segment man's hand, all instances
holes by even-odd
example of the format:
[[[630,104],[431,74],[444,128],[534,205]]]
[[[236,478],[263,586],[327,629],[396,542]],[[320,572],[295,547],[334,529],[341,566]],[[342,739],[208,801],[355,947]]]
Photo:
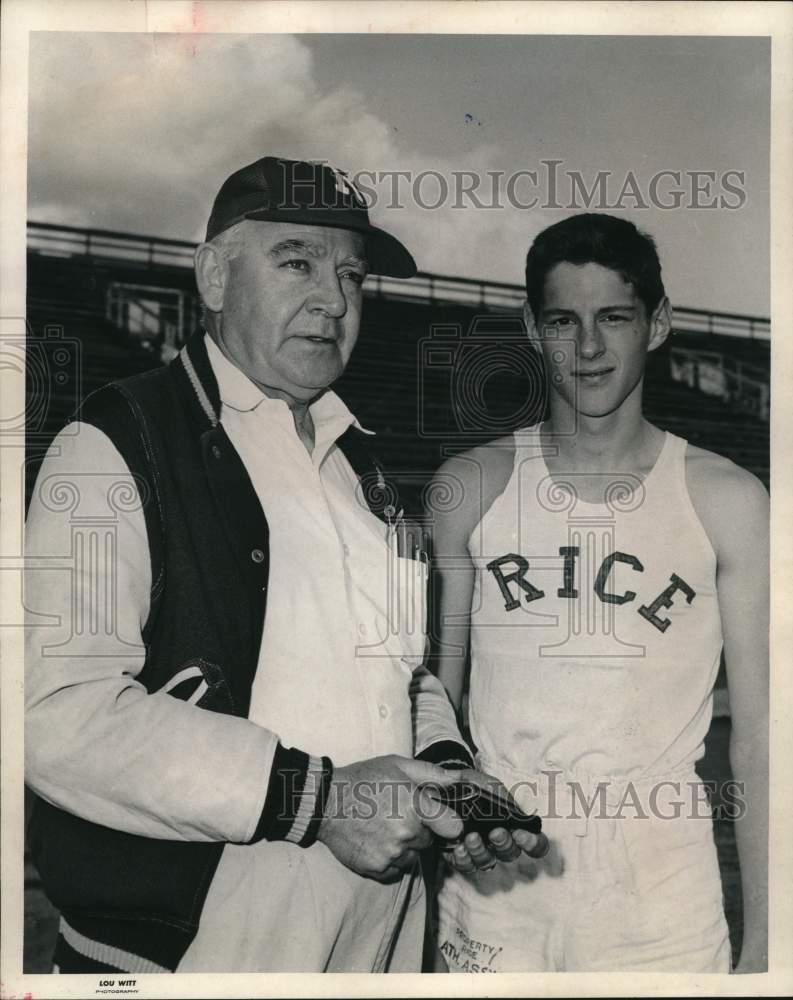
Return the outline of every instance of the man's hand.
[[[523,853],[532,858],[537,859],[544,857],[548,852],[550,845],[544,833],[534,834],[521,830],[511,832],[503,828],[496,828],[488,837],[486,844],[478,833],[472,833],[466,836],[463,842],[444,848],[444,854],[447,860],[455,869],[464,874],[492,870],[498,863],[514,861]]]
[[[462,842],[444,847],[444,854],[447,860],[455,869],[464,874],[491,870],[500,862],[514,861],[523,853],[532,858],[538,859],[547,855],[550,845],[544,833],[535,834],[522,830],[509,831],[504,828],[496,828],[487,837],[486,843],[478,833],[469,833]],[[468,769],[455,773],[456,780],[497,790],[502,796],[507,796],[508,792],[501,782],[492,776],[480,771]]]
[[[447,786],[459,779],[461,772],[447,771],[433,764],[389,754],[335,769],[323,819],[317,836],[342,864],[361,875],[383,882],[392,881],[415,864],[419,851],[431,844],[433,833],[442,839],[455,839],[462,831],[462,822],[455,812],[433,800],[421,786],[425,784]]]

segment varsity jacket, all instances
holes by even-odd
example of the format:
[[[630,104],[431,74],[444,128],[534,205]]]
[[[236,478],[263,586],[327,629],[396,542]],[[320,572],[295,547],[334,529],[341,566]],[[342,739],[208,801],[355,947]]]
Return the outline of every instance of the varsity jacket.
[[[135,478],[144,513],[151,565],[150,613],[142,631],[147,659],[137,679],[148,692],[190,700],[203,681],[207,688],[196,704],[204,710],[247,718],[265,618],[268,581],[268,522],[244,466],[220,422],[220,394],[207,354],[203,332],[198,332],[169,366],[107,386],[88,397],[76,417],[108,435]],[[47,895],[60,911],[71,935],[80,937],[79,951],[61,933],[53,960],[63,972],[138,972],[175,970],[196,934],[205,900],[224,847],[223,843],[158,840],[94,824],[38,798],[31,821],[29,843]],[[261,816],[249,842],[283,839],[305,846],[312,842],[321,815],[315,757],[278,744],[270,773]],[[362,492],[374,515],[386,519],[398,502],[395,491],[368,450],[363,432],[352,426],[337,441],[362,483]],[[420,757],[439,763],[452,759],[472,763],[464,744],[443,740],[426,748]],[[178,674],[188,679],[172,684]]]

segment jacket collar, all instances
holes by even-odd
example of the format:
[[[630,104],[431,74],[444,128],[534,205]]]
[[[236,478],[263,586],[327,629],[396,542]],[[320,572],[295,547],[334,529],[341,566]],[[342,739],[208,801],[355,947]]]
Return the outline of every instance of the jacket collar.
[[[221,404],[218,384],[208,357],[205,338],[207,333],[201,328],[192,335],[172,363],[175,369],[182,377],[181,382],[183,390],[188,398],[190,411],[202,431],[217,427],[220,421],[220,410]]]

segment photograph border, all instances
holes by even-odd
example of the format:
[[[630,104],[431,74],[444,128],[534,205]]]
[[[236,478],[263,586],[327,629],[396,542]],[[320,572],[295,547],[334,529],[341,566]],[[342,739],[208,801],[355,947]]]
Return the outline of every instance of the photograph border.
[[[28,38],[32,31],[200,32],[241,33],[399,33],[585,35],[769,36],[772,40],[771,249],[772,406],[771,411],[772,593],[771,648],[771,763],[769,897],[769,973],[747,976],[596,973],[504,974],[494,977],[419,975],[142,975],[136,976],[136,997],[403,996],[779,996],[793,992],[793,892],[793,841],[789,830],[793,814],[793,786],[788,771],[793,754],[793,681],[788,667],[793,640],[793,550],[792,541],[793,462],[784,462],[790,449],[788,424],[793,398],[793,337],[785,330],[793,315],[793,241],[791,183],[793,154],[793,6],[773,3],[523,2],[390,2],[264,2],[154,0],[5,0],[2,9],[2,51],[0,55],[0,100],[2,193],[0,203],[0,325],[22,324],[25,313],[25,242],[27,207],[27,122]],[[26,975],[21,972],[24,831],[23,796],[23,635],[19,625],[1,628],[0,714],[2,786],[1,878],[3,889],[0,946],[0,998],[89,997],[100,995],[97,975]],[[21,621],[22,526],[24,513],[22,448],[18,440],[10,444],[0,437],[0,481],[2,488],[0,603],[4,621]],[[22,376],[0,398],[0,419],[25,411],[25,384]]]

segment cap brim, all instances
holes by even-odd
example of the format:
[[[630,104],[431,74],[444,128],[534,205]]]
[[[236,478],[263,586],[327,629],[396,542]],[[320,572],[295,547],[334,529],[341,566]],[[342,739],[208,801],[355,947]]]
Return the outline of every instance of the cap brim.
[[[410,278],[416,276],[417,268],[414,258],[402,243],[389,233],[372,225],[365,233],[367,241],[367,253],[370,273],[378,275],[402,278]]]
[[[400,278],[410,278],[416,276],[417,268],[414,258],[403,244],[388,232],[372,225],[357,224],[347,219],[338,222],[328,213],[315,213],[309,220],[301,213],[301,218],[289,218],[285,213],[264,210],[245,213],[244,218],[261,221],[284,222],[326,228],[339,228],[361,233],[367,240],[367,250],[368,272],[372,274]]]

